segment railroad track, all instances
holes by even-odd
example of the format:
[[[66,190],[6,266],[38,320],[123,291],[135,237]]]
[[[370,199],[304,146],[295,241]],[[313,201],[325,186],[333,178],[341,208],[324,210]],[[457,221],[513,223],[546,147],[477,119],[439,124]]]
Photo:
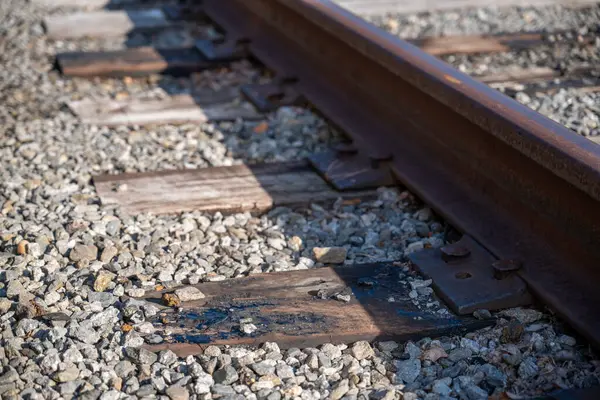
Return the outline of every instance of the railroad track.
[[[600,147],[485,85],[495,83],[503,87],[552,81],[547,90],[584,84],[596,91],[596,66],[565,70],[549,68],[519,69],[473,78],[459,72],[433,56],[509,51],[576,39],[584,47],[595,39],[566,32],[450,37],[403,41],[378,29],[329,1],[243,0],[204,0],[201,5],[88,11],[49,16],[44,22],[47,37],[58,40],[129,35],[133,30],[151,32],[170,28],[182,22],[210,24],[190,46],[173,48],[135,47],[112,51],[56,53],[56,68],[64,77],[129,79],[157,74],[184,76],[251,60],[270,72],[241,85],[149,100],[115,99],[111,100],[81,99],[66,104],[84,125],[112,127],[238,121],[255,121],[253,134],[266,132],[265,116],[283,107],[304,107],[321,116],[341,135],[328,147],[299,161],[223,166],[194,169],[96,175],[91,178],[102,204],[115,206],[130,215],[187,213],[192,212],[260,215],[279,207],[308,207],[314,203],[353,205],[377,197],[380,187],[405,187],[447,221],[442,246],[427,245],[396,261],[337,266],[347,258],[341,247],[314,248],[313,255],[322,268],[268,273],[175,287],[162,285],[136,299],[159,307],[152,323],[161,340],[144,346],[154,352],[170,350],[180,356],[199,355],[210,345],[254,345],[275,341],[281,348],[312,347],[324,344],[393,339],[397,341],[469,331],[494,325],[494,319],[472,317],[482,310],[496,311],[539,303],[549,307],[596,348],[600,343],[599,293],[596,289],[600,243]],[[431,280],[436,294],[445,303],[434,313],[417,306],[410,294],[420,283],[399,285],[397,277],[410,271]],[[593,391],[573,392],[550,396],[595,396]],[[134,291],[121,301],[132,301]]]

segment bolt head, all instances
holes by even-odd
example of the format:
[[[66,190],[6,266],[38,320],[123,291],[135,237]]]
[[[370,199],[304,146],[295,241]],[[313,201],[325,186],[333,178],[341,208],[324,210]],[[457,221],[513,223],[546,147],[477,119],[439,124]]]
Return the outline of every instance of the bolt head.
[[[522,266],[522,265],[521,261],[514,259],[503,259],[495,261],[493,264],[492,262],[492,266],[496,271],[503,272],[508,272],[515,271],[519,270]]]
[[[469,256],[471,252],[470,249],[463,245],[459,242],[447,245],[440,248],[440,250],[444,256],[455,258],[463,258]]]

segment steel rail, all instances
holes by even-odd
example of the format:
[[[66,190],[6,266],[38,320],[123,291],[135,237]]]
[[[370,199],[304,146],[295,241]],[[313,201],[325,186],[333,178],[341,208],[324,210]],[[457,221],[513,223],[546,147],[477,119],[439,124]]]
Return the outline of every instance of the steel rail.
[[[323,115],[349,135],[362,152],[378,160],[388,160],[398,180],[460,230],[470,235],[499,259],[517,260],[523,264],[519,274],[535,294],[594,344],[600,346],[600,270],[600,147],[560,125],[462,73],[404,41],[380,30],[328,0],[204,0],[206,14],[230,36],[248,39],[251,54],[282,77],[295,77],[294,88]]]

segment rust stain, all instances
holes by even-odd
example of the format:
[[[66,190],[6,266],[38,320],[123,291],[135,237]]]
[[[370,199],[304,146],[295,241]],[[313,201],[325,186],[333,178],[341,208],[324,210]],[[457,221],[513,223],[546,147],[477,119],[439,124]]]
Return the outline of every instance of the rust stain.
[[[450,75],[444,75],[444,78],[448,81],[452,83],[460,85],[462,82],[454,77]]]

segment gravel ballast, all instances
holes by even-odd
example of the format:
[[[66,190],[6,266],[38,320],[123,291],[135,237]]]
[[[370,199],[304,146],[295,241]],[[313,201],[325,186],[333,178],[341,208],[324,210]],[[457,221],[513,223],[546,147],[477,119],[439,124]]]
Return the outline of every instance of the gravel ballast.
[[[170,94],[191,92],[194,86],[215,89],[268,79],[245,61],[227,69],[203,73],[191,78],[106,79],[98,80],[65,79],[51,71],[52,55],[65,49],[95,49],[100,44],[90,41],[51,43],[45,40],[39,21],[49,12],[17,0],[0,1],[0,120],[0,338],[0,397],[8,399],[218,399],[485,399],[492,394],[520,398],[563,388],[598,386],[599,361],[586,344],[558,323],[551,314],[530,309],[511,310],[492,316],[499,319],[493,327],[465,335],[400,343],[391,342],[328,344],[315,348],[281,350],[277,343],[266,343],[257,348],[209,346],[201,356],[179,357],[169,350],[153,354],[141,345],[162,342],[150,320],[159,312],[155,306],[135,300],[158,287],[174,288],[181,297],[200,300],[204,294],[180,287],[190,284],[223,280],[267,272],[317,268],[325,261],[346,264],[383,261],[399,262],[400,283],[411,288],[409,298],[420,307],[444,312],[426,280],[415,273],[405,257],[408,253],[442,245],[445,224],[406,190],[382,189],[373,201],[313,205],[304,209],[277,208],[262,216],[191,213],[170,216],[128,215],[117,207],[101,205],[90,178],[97,174],[191,168],[247,162],[296,160],[324,148],[340,137],[312,112],[286,107],[268,116],[265,121],[197,125],[107,128],[83,125],[63,106],[66,101],[79,98],[160,98]],[[480,318],[490,318],[489,312],[480,311]]]

